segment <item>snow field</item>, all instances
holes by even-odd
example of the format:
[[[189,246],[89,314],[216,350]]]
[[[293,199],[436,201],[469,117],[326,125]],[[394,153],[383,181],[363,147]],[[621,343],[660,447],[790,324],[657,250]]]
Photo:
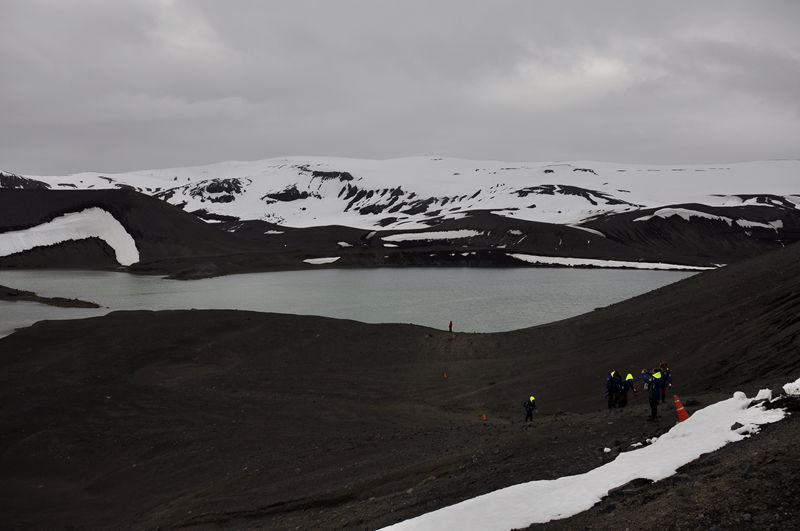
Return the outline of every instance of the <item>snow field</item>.
[[[430,157],[415,157],[385,160],[354,159],[330,157],[283,157],[251,162],[226,162],[204,166],[143,171],[115,174],[84,173],[65,176],[28,176],[47,183],[54,188],[114,188],[121,184],[132,186],[144,193],[152,194],[172,190],[171,204],[185,204],[184,210],[206,209],[215,214],[236,216],[241,219],[261,219],[293,227],[343,225],[367,229],[384,228],[427,228],[425,213],[359,213],[359,207],[373,203],[388,204],[390,190],[402,188],[402,201],[434,199],[429,210],[440,209],[444,219],[460,219],[466,210],[492,210],[510,218],[553,223],[575,224],[602,213],[633,210],[632,204],[648,208],[658,208],[669,204],[698,203],[715,206],[755,204],[752,199],[743,199],[735,194],[774,194],[800,205],[796,184],[800,161],[766,161],[730,164],[654,166],[587,161],[554,162],[511,162]],[[204,190],[215,179],[237,179],[242,188],[231,202],[213,202],[221,193]],[[290,201],[266,201],[266,196],[292,188],[309,196]],[[351,200],[342,191],[349,185],[371,194],[345,210]],[[540,193],[520,194],[519,190],[543,185],[556,186],[556,194]],[[350,173],[351,180],[313,176],[313,171]],[[558,190],[562,185],[588,189],[589,199]],[[397,215],[399,219],[389,226],[379,225],[380,218]],[[609,203],[598,193],[623,202]]]
[[[86,209],[80,212],[66,214],[46,223],[22,230],[0,233],[0,256],[6,256],[44,246],[48,246],[72,240],[80,240],[95,237],[102,239],[114,250],[117,262],[124,266],[129,266],[139,261],[139,253],[134,240],[122,225],[108,212],[97,207]]]
[[[650,446],[622,453],[613,461],[583,474],[563,477],[553,480],[538,480],[505,488],[384,528],[391,531],[411,530],[420,531],[450,529],[485,531],[523,528],[533,523],[542,523],[571,516],[591,508],[613,489],[638,478],[661,480],[673,475],[678,468],[709,452],[715,451],[729,443],[739,441],[753,433],[757,433],[760,425],[776,422],[784,418],[786,411],[779,409],[767,410],[761,405],[749,407],[752,401],[738,391],[732,397],[697,411],[686,421],[678,424],[661,437],[649,440]],[[800,395],[800,379],[786,386]],[[744,426],[738,430],[731,430],[731,426],[738,422]]]

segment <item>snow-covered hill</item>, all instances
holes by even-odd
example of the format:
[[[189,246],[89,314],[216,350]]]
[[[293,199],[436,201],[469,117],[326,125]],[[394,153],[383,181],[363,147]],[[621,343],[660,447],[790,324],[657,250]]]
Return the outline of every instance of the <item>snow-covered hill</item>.
[[[45,187],[52,189],[93,189],[131,187],[212,220],[260,220],[291,227],[342,225],[366,229],[411,229],[428,227],[449,219],[460,219],[468,211],[487,210],[512,219],[561,224],[579,224],[601,215],[691,203],[713,207],[760,205],[796,209],[800,206],[800,161],[792,160],[725,164],[661,166],[590,162],[528,163],[420,157],[386,160],[366,160],[323,157],[288,157],[249,162],[228,162],[203,166],[113,174],[83,173],[65,176],[18,176],[6,173],[0,179],[0,188]]]
[[[734,262],[800,241],[800,161],[769,161],[723,165],[651,166],[588,162],[556,163],[517,163],[420,157],[380,161],[313,157],[293,157],[251,162],[229,162],[205,166],[113,174],[84,173],[66,176],[22,176],[0,172],[0,196],[6,212],[0,211],[0,233],[14,231],[28,243],[5,246],[7,256],[0,255],[0,267],[51,267],[82,264],[97,267],[112,253],[103,245],[77,249],[74,238],[42,248],[34,226],[67,214],[97,207],[111,213],[133,237],[142,255],[135,267],[143,272],[172,274],[184,278],[248,271],[315,267],[506,266],[519,267],[531,265],[671,269],[703,269]]]

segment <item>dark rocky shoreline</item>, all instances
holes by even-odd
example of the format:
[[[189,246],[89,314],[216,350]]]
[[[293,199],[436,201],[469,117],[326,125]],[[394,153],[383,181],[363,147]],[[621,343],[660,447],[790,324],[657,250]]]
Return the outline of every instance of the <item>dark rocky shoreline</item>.
[[[51,297],[42,297],[33,292],[20,290],[0,285],[0,300],[13,302],[22,301],[35,302],[52,306],[67,308],[100,308],[100,305],[93,302],[73,298]]]

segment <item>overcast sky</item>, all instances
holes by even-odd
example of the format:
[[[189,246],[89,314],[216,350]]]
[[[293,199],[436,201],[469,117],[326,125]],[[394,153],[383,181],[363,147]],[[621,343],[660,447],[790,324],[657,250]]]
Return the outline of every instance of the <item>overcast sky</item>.
[[[293,155],[332,155],[365,158],[429,155],[526,161],[575,159],[663,163],[719,162],[800,157],[800,1],[619,1],[317,0],[204,0],[2,0],[0,4],[0,168],[26,174],[55,174],[89,170],[108,172]]]

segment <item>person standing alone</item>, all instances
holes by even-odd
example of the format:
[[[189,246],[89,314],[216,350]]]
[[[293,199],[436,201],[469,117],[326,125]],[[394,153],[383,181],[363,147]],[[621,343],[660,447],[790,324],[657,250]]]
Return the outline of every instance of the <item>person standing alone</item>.
[[[535,398],[532,394],[527,401],[523,402],[523,405],[526,413],[525,422],[531,421],[532,423],[533,418],[533,414],[537,407],[536,405]]]

